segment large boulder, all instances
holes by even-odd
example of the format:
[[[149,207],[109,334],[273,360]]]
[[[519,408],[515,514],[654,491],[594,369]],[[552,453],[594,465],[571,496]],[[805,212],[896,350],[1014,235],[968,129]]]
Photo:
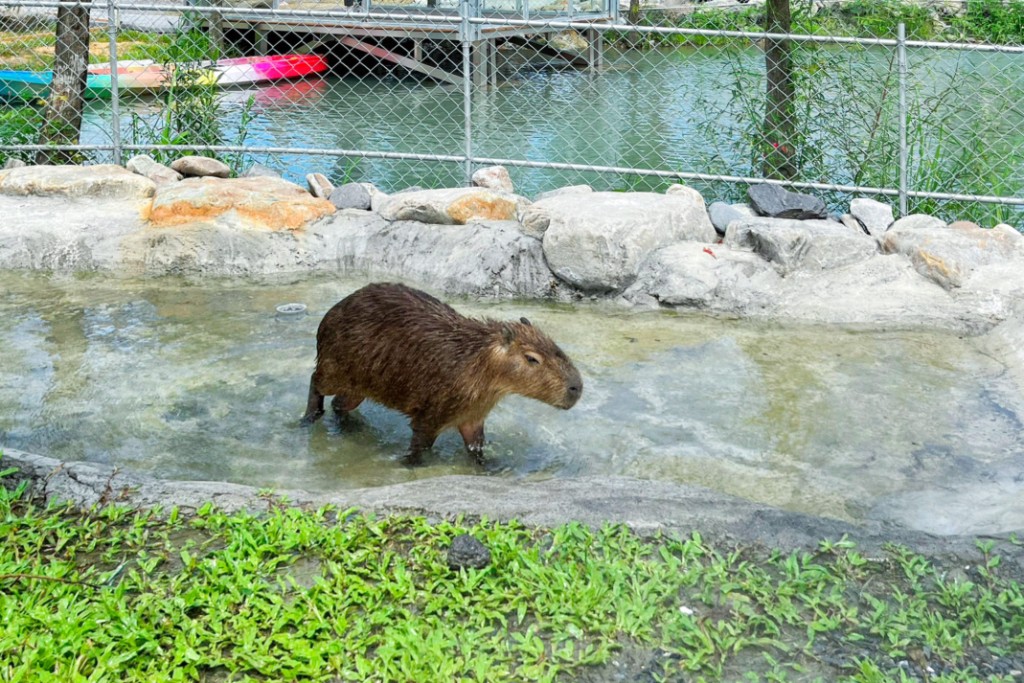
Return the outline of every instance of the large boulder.
[[[118,199],[142,199],[154,196],[156,185],[152,180],[133,173],[118,165],[68,166],[34,165],[0,171],[0,194],[17,195],[55,196],[83,198]]]
[[[735,250],[723,245],[709,245],[692,242],[683,242],[668,246],[656,251],[642,263],[636,281],[624,293],[625,299],[642,304],[646,296],[652,297],[658,304],[746,314],[762,311],[771,304],[771,293],[781,278],[771,266],[757,255],[746,251]]]
[[[423,223],[447,225],[462,224],[477,220],[515,220],[520,203],[526,203],[525,199],[514,195],[496,192],[490,189],[473,187],[430,190],[407,191],[394,194],[382,201],[376,210],[387,221],[415,221]]]
[[[883,249],[888,253],[899,253],[908,256],[918,272],[947,289],[959,288],[974,271],[985,266],[1013,261],[1024,267],[1024,238],[1014,230],[996,229],[984,229],[970,223],[958,223],[948,226],[941,222],[928,221],[924,218],[907,217],[896,222],[886,233],[882,243]]]
[[[655,250],[682,241],[715,242],[716,234],[707,214],[703,199],[695,190],[670,194],[600,192],[586,195],[584,202],[579,195],[559,195],[536,202],[548,218],[548,225],[543,234],[544,251],[548,264],[558,277],[577,288],[590,291],[610,291],[622,289],[634,280],[641,262]]]
[[[204,177],[187,179],[172,185],[161,186],[155,195],[149,219],[153,227],[167,227],[184,225],[192,223],[216,221],[220,224],[245,229],[274,230],[296,230],[317,219],[333,213],[336,209],[329,201],[312,197],[305,189],[284,180],[266,177],[227,179]]]
[[[923,327],[969,333],[976,333],[989,328],[995,320],[989,315],[979,312],[973,304],[956,300],[936,284],[920,276],[904,256],[879,254],[869,259],[829,270],[801,271],[783,279],[773,296],[772,318],[784,320],[788,319],[827,324],[880,325],[886,327]]]
[[[776,266],[784,274],[801,269],[819,270],[833,268],[868,259],[879,252],[875,240],[859,230],[855,230],[841,223],[827,220],[796,220],[759,217],[732,221],[728,226],[723,243],[738,249],[751,249]]]
[[[541,243],[536,239],[523,235],[514,221],[472,222],[463,226],[426,224],[409,221],[386,221],[378,216],[355,210],[345,210],[309,229],[310,249],[320,258],[319,266],[340,272],[411,280],[429,284],[451,295],[545,298],[558,294],[559,284],[545,264]]]

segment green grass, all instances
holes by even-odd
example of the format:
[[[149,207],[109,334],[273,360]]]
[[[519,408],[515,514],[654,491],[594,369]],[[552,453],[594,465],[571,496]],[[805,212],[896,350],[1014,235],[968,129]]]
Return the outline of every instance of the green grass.
[[[897,546],[869,559],[850,542],[823,542],[816,552],[785,552],[714,545],[694,533],[686,538],[641,539],[620,525],[594,530],[575,524],[544,530],[513,523],[460,520],[433,524],[413,516],[370,517],[353,510],[304,511],[279,502],[267,515],[226,514],[207,505],[189,519],[177,510],[137,512],[113,506],[82,513],[65,506],[41,506],[28,499],[21,487],[0,497],[0,646],[0,679],[12,683],[27,681],[540,681],[571,680],[585,670],[592,680],[610,680],[624,666],[651,671],[656,680],[901,680],[903,667],[933,666],[932,682],[1008,681],[1024,647],[1024,600],[1019,583],[1006,574],[994,547],[981,546],[978,563],[965,573]],[[469,532],[491,549],[493,563],[483,570],[450,570],[444,553],[453,536]]]

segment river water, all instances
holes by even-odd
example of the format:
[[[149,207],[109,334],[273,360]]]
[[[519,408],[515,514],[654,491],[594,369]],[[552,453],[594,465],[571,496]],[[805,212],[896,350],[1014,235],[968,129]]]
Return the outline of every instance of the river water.
[[[483,157],[737,175],[760,173],[759,162],[751,160],[749,139],[760,123],[764,55],[756,49],[733,50],[711,47],[619,52],[608,48],[603,71],[590,72],[516,63],[502,51],[499,61],[506,66],[497,87],[477,88],[472,93],[472,154]],[[268,147],[458,155],[465,154],[462,87],[375,73],[362,77],[335,74],[326,78],[225,93],[218,112],[226,142]],[[1024,95],[1024,55],[911,49],[908,53],[909,178],[916,189],[1004,194],[1024,191],[1024,115],[1018,106]],[[798,126],[807,139],[800,152],[806,159],[805,180],[896,187],[898,154],[896,73],[891,49],[844,46],[819,50],[800,63]],[[450,187],[464,184],[462,163],[284,154],[247,156],[239,166],[258,161],[279,169],[289,179],[303,184],[306,173],[323,172],[336,184],[349,180],[373,182],[387,192],[410,186]],[[594,172],[510,167],[517,191],[526,196],[569,184],[588,183],[598,189],[663,189],[668,180],[630,175],[600,175]],[[121,129],[126,140],[150,143],[161,139],[161,127],[168,110],[159,99],[124,101]],[[110,103],[93,102],[87,116],[82,142],[110,143]],[[241,136],[243,102],[253,97],[252,117]],[[729,188],[716,187],[708,199],[724,199]]]
[[[452,302],[465,313],[500,318],[526,316],[551,334],[576,361],[585,379],[584,397],[572,411],[561,411],[517,396],[500,403],[488,420],[487,464],[483,471],[471,464],[456,433],[444,434],[422,467],[408,469],[399,462],[411,436],[403,415],[366,403],[342,425],[330,412],[312,428],[300,426],[315,350],[315,331],[323,312],[362,282],[322,278],[262,282],[154,280],[144,281],[0,273],[0,445],[65,459],[106,463],[167,478],[233,481],[264,487],[326,491],[388,484],[448,474],[484,474],[523,480],[606,474],[691,483],[788,509],[854,520],[874,515],[937,532],[1024,529],[1024,440],[1017,393],[1001,363],[978,350],[971,340],[937,332],[873,331],[764,324],[661,312],[633,312],[596,304],[569,307],[527,303]],[[292,301],[307,304],[306,314],[281,315],[275,307]]]

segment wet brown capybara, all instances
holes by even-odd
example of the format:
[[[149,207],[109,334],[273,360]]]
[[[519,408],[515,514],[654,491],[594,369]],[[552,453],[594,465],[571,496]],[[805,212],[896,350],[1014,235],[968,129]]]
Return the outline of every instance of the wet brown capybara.
[[[406,461],[415,463],[443,430],[457,427],[469,452],[479,463],[482,459],[485,418],[503,396],[516,393],[568,410],[578,401],[582,391],[582,377],[566,354],[546,335],[524,318],[517,322],[469,319],[429,294],[400,284],[377,283],[366,286],[343,299],[326,313],[318,328],[316,369],[312,374],[304,423],[311,424],[323,414],[324,396],[334,395],[333,408],[339,415],[353,410],[366,398],[408,415],[413,433]]]

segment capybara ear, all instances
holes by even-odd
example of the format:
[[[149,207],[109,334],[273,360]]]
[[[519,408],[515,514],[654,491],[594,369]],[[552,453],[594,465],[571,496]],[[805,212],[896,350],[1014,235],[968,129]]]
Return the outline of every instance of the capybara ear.
[[[515,339],[515,334],[513,329],[508,324],[502,324],[502,337],[504,346],[506,347],[510,346]]]
[[[521,323],[528,326],[532,326],[531,322],[525,317],[521,317],[520,320]]]

